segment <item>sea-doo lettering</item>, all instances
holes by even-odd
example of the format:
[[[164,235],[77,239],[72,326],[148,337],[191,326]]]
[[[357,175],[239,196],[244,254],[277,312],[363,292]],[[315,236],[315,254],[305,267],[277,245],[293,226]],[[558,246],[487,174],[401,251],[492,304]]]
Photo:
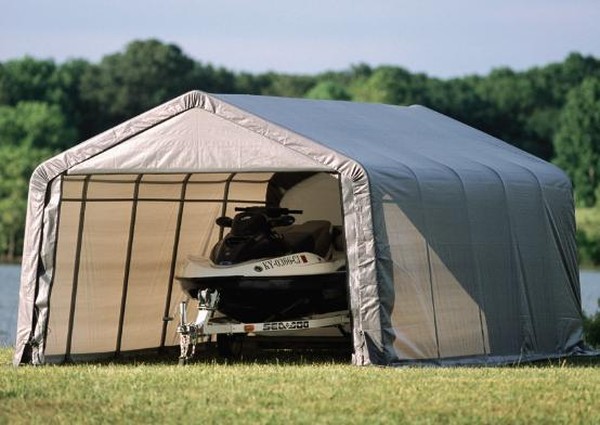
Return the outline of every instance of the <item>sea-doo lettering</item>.
[[[309,320],[304,320],[302,321],[278,322],[271,322],[263,324],[263,330],[265,331],[288,330],[309,329]]]

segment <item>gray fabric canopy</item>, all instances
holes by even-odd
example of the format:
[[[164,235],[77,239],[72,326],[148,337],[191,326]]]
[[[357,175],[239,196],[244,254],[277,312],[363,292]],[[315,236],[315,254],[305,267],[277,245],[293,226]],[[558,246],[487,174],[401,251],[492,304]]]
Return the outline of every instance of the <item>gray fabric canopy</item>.
[[[67,360],[83,354],[89,357],[175,345],[175,324],[162,319],[173,314],[182,295],[173,277],[187,254],[199,249],[204,252],[218,239],[213,220],[232,205],[264,201],[267,183],[275,173],[312,172],[332,176],[342,202],[321,210],[340,209],[345,236],[355,364],[392,364],[408,361],[431,361],[439,363],[498,363],[564,356],[579,351],[582,339],[582,317],[576,253],[574,212],[571,183],[561,170],[503,142],[426,108],[239,95],[211,95],[192,91],[62,153],[39,166],[31,179],[14,364]],[[313,204],[323,203],[323,197],[314,196]]]

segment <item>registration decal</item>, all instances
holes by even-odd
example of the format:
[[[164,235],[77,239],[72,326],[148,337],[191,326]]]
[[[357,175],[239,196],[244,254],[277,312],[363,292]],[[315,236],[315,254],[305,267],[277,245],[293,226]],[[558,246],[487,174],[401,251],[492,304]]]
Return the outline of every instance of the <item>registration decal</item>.
[[[308,262],[308,260],[305,255],[294,254],[287,256],[268,260],[264,260],[261,262],[264,269],[266,270],[270,270],[278,268],[304,264]]]

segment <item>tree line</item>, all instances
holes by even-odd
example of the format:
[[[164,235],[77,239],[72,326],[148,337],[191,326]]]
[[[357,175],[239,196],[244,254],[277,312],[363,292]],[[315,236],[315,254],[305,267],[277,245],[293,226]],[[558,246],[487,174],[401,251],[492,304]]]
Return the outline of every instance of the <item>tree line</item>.
[[[105,56],[97,63],[76,58],[62,63],[28,57],[0,62],[0,255],[9,260],[19,255],[22,243],[28,180],[34,168],[44,159],[189,90],[198,89],[212,93],[236,93],[385,103],[398,105],[421,104],[466,123],[562,167],[574,182],[577,205],[592,208],[600,196],[600,59],[573,53],[559,63],[553,63],[519,72],[506,68],[495,69],[485,76],[475,75],[449,79],[435,78],[422,73],[413,73],[399,66],[371,66],[360,63],[340,71],[331,71],[313,75],[294,75],[271,72],[256,74],[233,71],[198,61],[186,55],[178,46],[155,40],[140,40],[129,43],[123,51]],[[596,247],[598,256],[593,262],[600,263],[600,242]]]

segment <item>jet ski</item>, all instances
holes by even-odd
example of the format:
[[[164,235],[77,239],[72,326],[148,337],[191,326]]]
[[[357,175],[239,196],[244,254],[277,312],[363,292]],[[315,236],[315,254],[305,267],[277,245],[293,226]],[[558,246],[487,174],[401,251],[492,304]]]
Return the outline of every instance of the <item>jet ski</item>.
[[[342,232],[325,220],[313,220],[300,224],[295,224],[296,218],[303,211],[277,207],[254,206],[235,209],[235,217],[219,217],[216,222],[223,232],[230,230],[213,248],[208,258],[189,256],[177,278],[182,288],[190,297],[198,300],[202,310],[217,311],[228,318],[244,323],[282,321],[348,309],[345,267],[346,263]]]

